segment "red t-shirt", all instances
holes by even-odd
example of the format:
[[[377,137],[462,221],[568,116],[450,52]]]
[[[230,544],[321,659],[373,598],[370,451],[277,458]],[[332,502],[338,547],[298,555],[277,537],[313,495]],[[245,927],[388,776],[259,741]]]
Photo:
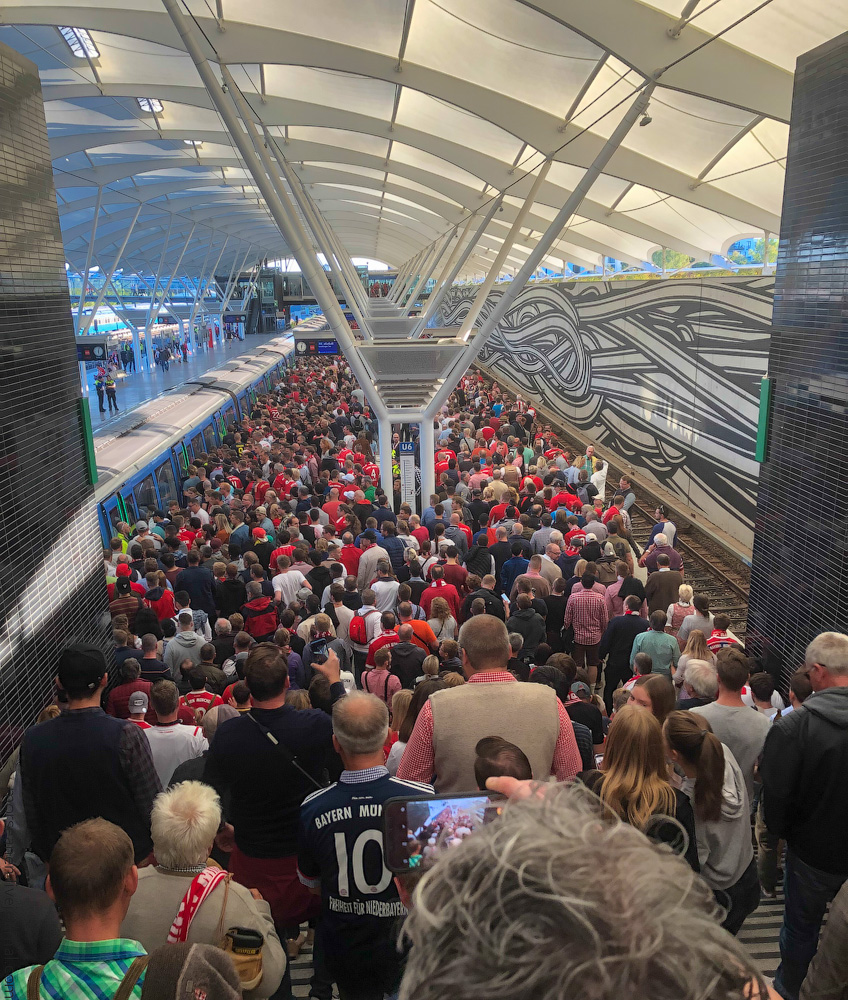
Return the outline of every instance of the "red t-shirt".
[[[613,505],[603,514],[602,519],[602,523],[606,524],[615,516],[620,513],[619,509]]]
[[[532,483],[538,492],[543,488],[543,481],[541,477],[534,475],[532,476],[525,476],[521,482],[521,487],[525,488],[528,483]]]
[[[203,690],[189,692],[180,700],[196,713],[200,713],[194,717],[201,720],[208,710],[224,703],[219,695]]]
[[[441,461],[435,464],[435,473],[438,478],[443,472],[448,472],[449,468],[449,464],[448,461]]]
[[[378,484],[380,480],[380,469],[375,463],[366,463],[363,467],[363,473],[369,477],[374,485]]]
[[[141,729],[147,729],[152,728],[151,724],[143,720],[137,719],[131,717],[126,721],[130,721],[137,725]]]
[[[436,454],[436,458],[441,462],[442,461],[446,462],[452,459],[456,459],[456,454],[452,450],[448,449],[439,449]]]
[[[487,442],[490,442],[494,436],[495,432],[495,429],[489,425],[487,425],[481,428],[481,433],[484,438]]]
[[[356,546],[352,544],[347,545],[343,545],[339,553],[339,560],[345,567],[347,571],[347,575],[357,576],[358,568],[362,553]]]
[[[488,524],[494,524],[502,519],[509,505],[506,503],[500,503],[491,509]]]
[[[420,546],[425,541],[429,541],[430,537],[428,529],[424,526],[420,526],[411,532],[411,536],[415,538],[419,543]]]
[[[367,654],[366,663],[367,666],[375,666],[374,655],[380,648],[397,643],[399,638],[396,632],[391,631],[379,634],[369,645]]]
[[[323,505],[322,509],[328,516],[330,520],[335,522],[337,520],[338,512],[338,508],[341,503],[340,499],[333,501],[328,501]]]

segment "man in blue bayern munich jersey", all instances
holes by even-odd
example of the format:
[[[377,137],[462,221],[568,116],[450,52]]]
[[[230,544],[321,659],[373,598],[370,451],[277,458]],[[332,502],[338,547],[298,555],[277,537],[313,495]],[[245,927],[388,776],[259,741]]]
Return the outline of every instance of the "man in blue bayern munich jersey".
[[[328,972],[337,983],[341,1000],[377,1000],[397,990],[402,973],[401,957],[397,951],[397,930],[406,911],[383,857],[382,804],[392,797],[433,793],[431,785],[392,778],[384,765],[383,745],[387,736],[389,719],[386,704],[374,695],[355,691],[333,705],[333,743],[345,766],[338,782],[307,797],[301,808],[298,873],[302,882],[322,897],[322,910],[317,931],[323,944]]]

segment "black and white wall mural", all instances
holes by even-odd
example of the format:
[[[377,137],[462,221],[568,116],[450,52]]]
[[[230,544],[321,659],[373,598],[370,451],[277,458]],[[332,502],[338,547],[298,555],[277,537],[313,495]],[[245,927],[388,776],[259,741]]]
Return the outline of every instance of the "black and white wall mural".
[[[479,358],[482,366],[572,425],[622,463],[661,484],[748,548],[752,545],[758,471],[755,454],[760,379],[767,367],[774,279],[770,277],[594,282],[531,286],[522,292]],[[461,324],[476,290],[470,288],[454,288],[442,309],[444,326]]]

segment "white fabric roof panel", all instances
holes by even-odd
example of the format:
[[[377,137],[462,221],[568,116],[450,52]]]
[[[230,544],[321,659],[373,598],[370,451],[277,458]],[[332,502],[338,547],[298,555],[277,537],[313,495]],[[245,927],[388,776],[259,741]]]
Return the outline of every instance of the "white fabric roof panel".
[[[845,30],[848,0],[776,0],[757,11],[758,0],[697,4],[678,33],[684,0],[611,0],[599,6],[548,0],[323,0],[319,6],[298,0],[184,0],[212,64],[225,61],[260,121],[269,128],[352,254],[375,256],[397,264],[486,205],[498,190],[507,192],[504,208],[488,231],[502,239],[545,155],[555,160],[526,221],[535,238],[567,196],[648,76],[663,70],[649,110],[651,126],[632,129],[551,257],[568,252],[593,261],[601,254],[636,262],[660,245],[702,257],[722,252],[737,238],[777,231],[782,194],[792,72],[797,55]],[[249,261],[288,253],[160,0],[29,0],[5,5],[0,38],[36,62],[42,77],[60,204],[69,260],[78,267],[86,254],[99,186],[102,213],[94,248],[105,257],[116,250],[140,200],[143,204],[127,256],[140,247],[155,266],[157,233],[172,230],[169,254],[196,227],[183,264],[193,274],[210,247],[229,243],[220,268],[228,268],[253,245]],[[88,29],[100,56],[78,59],[55,28],[59,25]],[[139,108],[139,96],[163,102],[157,115]]]

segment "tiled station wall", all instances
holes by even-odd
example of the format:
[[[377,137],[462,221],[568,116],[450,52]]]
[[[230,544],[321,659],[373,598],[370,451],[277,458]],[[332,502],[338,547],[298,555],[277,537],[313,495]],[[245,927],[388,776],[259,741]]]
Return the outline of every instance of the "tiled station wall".
[[[34,64],[0,44],[0,769],[19,741],[22,731],[51,699],[58,654],[71,639],[103,642],[102,614],[107,608],[99,535],[91,487],[87,481],[83,434],[78,415],[79,375],[40,82]]]
[[[774,278],[768,276],[656,281],[625,280],[531,285],[523,290],[482,352],[480,362],[493,376],[504,378],[526,398],[543,404],[596,443],[599,455],[608,452],[615,461],[656,482],[692,506],[748,549],[752,546],[758,470],[754,459],[760,384],[768,355]],[[445,326],[462,322],[475,291],[459,287],[451,292],[441,313]]]
[[[796,73],[775,291],[774,322],[768,368],[774,384],[768,451],[760,475],[748,634],[775,673],[782,670],[785,677],[802,662],[805,647],[820,631],[848,631],[848,330],[848,33],[799,58]]]

